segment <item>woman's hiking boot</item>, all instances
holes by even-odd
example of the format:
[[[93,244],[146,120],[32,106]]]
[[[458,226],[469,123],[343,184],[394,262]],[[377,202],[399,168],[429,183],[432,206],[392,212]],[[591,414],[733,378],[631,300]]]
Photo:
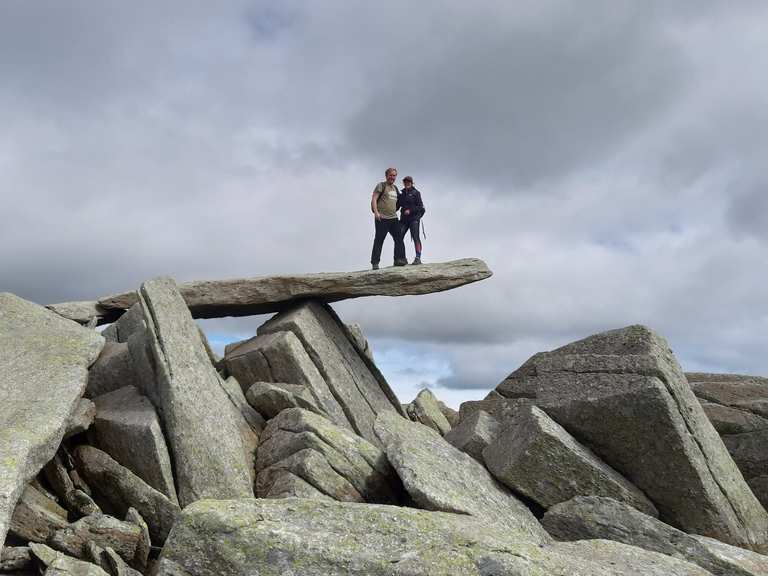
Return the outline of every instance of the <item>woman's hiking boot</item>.
[[[416,256],[411,264],[416,265],[422,264],[421,259],[419,256]]]

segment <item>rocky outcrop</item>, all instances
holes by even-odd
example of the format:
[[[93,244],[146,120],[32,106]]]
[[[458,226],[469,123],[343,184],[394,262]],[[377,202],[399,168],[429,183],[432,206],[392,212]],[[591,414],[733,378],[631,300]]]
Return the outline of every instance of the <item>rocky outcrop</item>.
[[[628,504],[652,516],[658,516],[657,510],[644,494],[614,470],[599,459],[593,452],[576,441],[572,436],[537,407],[530,406],[514,419],[507,422],[505,428],[483,452],[483,460],[490,471],[497,479],[516,492],[524,495],[545,508],[578,496],[606,496]]]
[[[471,456],[480,462],[483,462],[483,451],[498,435],[500,426],[497,420],[484,411],[478,410],[460,422],[445,435],[445,439],[455,447]]]
[[[380,372],[352,343],[346,327],[329,307],[310,301],[275,316],[259,328],[259,334],[291,331],[298,338],[356,433],[372,443],[379,442],[373,431],[373,424],[377,415],[387,411],[402,414],[402,409],[397,398]]]
[[[337,426],[321,416],[299,408],[291,408],[283,411],[266,426],[258,452],[257,469],[257,496],[264,497],[307,496],[305,483],[310,485],[316,492],[340,501],[387,503],[399,503],[401,496],[402,488],[384,453],[380,449],[347,430]],[[299,493],[291,493],[287,485],[295,486]],[[293,478],[302,479],[303,483],[294,482]]]
[[[190,282],[179,285],[179,289],[194,318],[212,318],[228,316],[245,316],[280,312],[300,300],[311,299],[329,303],[346,299],[370,296],[400,296],[426,294],[448,290],[488,278],[493,274],[482,260],[468,258],[449,262],[426,264],[419,266],[350,272],[271,276],[227,280]],[[48,306],[66,317],[84,323],[94,316],[101,323],[110,322],[122,312],[134,305],[139,299],[135,290],[102,298],[95,302],[62,303]]]
[[[157,414],[149,399],[142,395],[133,386],[127,386],[118,390],[95,398],[97,412],[91,438],[93,444],[108,454],[117,462],[130,470],[152,487],[165,495],[173,502],[178,502],[174,484],[170,458]]]
[[[297,499],[277,500],[200,501],[185,509],[159,559],[156,576],[241,576],[245,574],[280,576],[291,574],[306,576],[339,576],[353,574],[372,576],[510,576],[564,574],[598,576],[708,576],[708,572],[688,562],[613,542],[599,541],[542,545],[518,537],[503,527],[493,525],[470,516],[426,511],[382,505],[359,504]]]
[[[599,334],[546,353],[537,354],[498,386],[495,392],[509,398],[524,398],[533,402],[641,490],[654,502],[663,520],[685,531],[715,537],[724,542],[759,550],[768,546],[768,515],[753,495],[695,397],[665,340],[645,327],[633,326]]]
[[[612,540],[670,556],[682,558],[700,566],[717,576],[768,576],[768,557],[740,548],[724,544],[712,539],[688,534],[674,528],[627,505],[609,498],[580,496],[552,507],[543,517],[542,522],[547,531],[558,540],[569,541],[592,539]]]
[[[200,498],[213,497],[219,498],[252,496],[250,467],[238,426],[231,409],[231,402],[220,383],[220,378],[210,361],[200,338],[198,329],[172,279],[159,279],[145,283],[139,292],[147,326],[147,343],[150,351],[154,376],[154,402],[160,414],[173,460],[179,500],[183,507]]]
[[[55,454],[62,439],[71,415],[76,408],[86,385],[87,369],[97,358],[105,341],[100,335],[39,306],[7,293],[0,293],[0,407],[0,542],[4,541],[12,513],[25,486]],[[51,390],[55,382],[55,393]]]
[[[433,429],[444,436],[450,431],[451,426],[441,409],[433,393],[428,389],[423,389],[418,394],[414,400],[406,407],[407,414],[412,421],[420,423]]]
[[[548,542],[548,537],[528,508],[492,477],[484,467],[471,457],[455,448],[433,430],[420,424],[411,422],[391,412],[385,412],[378,416],[375,426],[390,462],[397,472],[406,490],[417,506],[427,510],[450,512],[472,515],[495,526],[503,526],[517,537],[537,542]]]

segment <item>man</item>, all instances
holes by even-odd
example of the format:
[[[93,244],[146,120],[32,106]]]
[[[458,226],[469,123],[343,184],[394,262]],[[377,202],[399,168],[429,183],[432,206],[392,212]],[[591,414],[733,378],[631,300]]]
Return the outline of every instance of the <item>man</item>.
[[[416,265],[421,264],[422,245],[419,233],[421,219],[425,212],[425,208],[419,191],[413,185],[413,178],[407,175],[403,180],[403,190],[398,199],[398,206],[400,210],[400,214],[402,230],[401,231],[404,236],[409,230],[415,249],[415,257],[412,264]]]
[[[378,270],[384,240],[389,233],[394,241],[394,266],[403,266],[407,264],[403,236],[397,214],[397,203],[399,192],[394,183],[397,176],[397,170],[391,167],[386,170],[385,175],[386,180],[377,184],[372,192],[371,208],[375,218],[375,234],[371,257],[372,270]]]

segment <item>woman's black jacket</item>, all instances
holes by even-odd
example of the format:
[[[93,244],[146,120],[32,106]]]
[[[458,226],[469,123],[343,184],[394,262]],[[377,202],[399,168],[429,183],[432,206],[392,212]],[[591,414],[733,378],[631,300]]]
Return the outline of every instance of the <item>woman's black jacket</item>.
[[[398,195],[397,208],[401,209],[400,216],[401,222],[409,222],[420,219],[425,214],[425,208],[420,193],[414,186],[409,189],[405,189]],[[404,212],[406,209],[411,210],[409,214],[405,216]]]

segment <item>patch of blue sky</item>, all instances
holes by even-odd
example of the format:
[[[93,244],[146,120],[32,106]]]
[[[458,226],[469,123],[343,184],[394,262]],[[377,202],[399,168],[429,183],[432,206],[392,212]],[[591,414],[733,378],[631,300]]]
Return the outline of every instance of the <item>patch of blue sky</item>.
[[[220,356],[223,356],[226,345],[252,337],[254,334],[224,332],[209,332],[211,333],[206,333],[209,343],[214,352]]]

